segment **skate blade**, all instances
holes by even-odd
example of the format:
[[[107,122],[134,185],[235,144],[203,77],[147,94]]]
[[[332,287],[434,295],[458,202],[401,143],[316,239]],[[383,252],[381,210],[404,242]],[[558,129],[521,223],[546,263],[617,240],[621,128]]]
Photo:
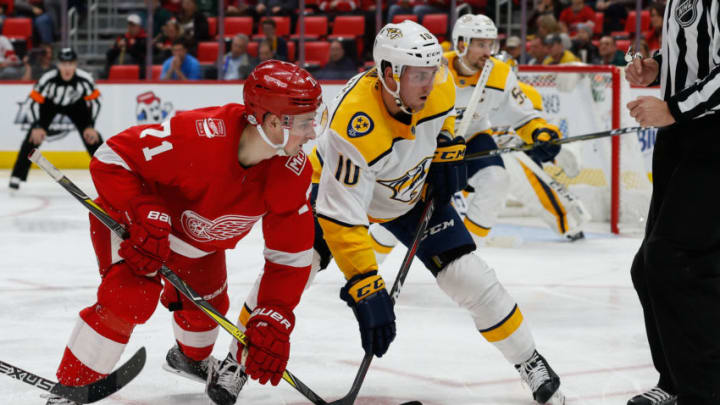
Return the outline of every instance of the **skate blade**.
[[[166,363],[164,363],[163,365],[162,363],[162,368],[166,371],[170,372],[170,373],[178,375],[199,383],[206,384],[206,380],[200,378],[192,374],[187,373],[177,369],[173,368]]]
[[[563,393],[558,389],[545,404],[546,405],[564,405],[565,403],[565,397]]]

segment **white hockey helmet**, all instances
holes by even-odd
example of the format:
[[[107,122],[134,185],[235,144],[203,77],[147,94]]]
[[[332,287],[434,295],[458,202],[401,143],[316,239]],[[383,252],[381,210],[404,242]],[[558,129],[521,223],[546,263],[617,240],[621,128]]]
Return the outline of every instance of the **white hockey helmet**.
[[[373,57],[378,73],[379,78],[383,86],[394,98],[399,107],[408,114],[413,112],[400,100],[400,77],[404,68],[408,66],[423,67],[435,67],[445,72],[436,74],[435,80],[443,81],[447,76],[447,72],[442,62],[443,50],[436,37],[429,32],[425,27],[410,20],[406,20],[398,24],[386,24],[376,36],[373,49]],[[388,63],[391,67],[396,86],[396,91],[391,91],[384,79],[383,69]]]
[[[478,15],[466,14],[459,18],[454,25],[452,33],[452,40],[453,46],[460,57],[460,61],[464,64],[462,59],[467,53],[469,44],[473,38],[486,39],[490,39],[494,41],[490,52],[494,55],[499,51],[498,32],[497,28],[489,17],[479,14]],[[458,44],[461,40],[465,46],[462,52],[459,51]]]

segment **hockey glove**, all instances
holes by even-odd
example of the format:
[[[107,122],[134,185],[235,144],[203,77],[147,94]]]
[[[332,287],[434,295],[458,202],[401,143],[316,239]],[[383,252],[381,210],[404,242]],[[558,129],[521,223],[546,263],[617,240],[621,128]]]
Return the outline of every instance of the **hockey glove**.
[[[441,134],[438,138],[438,143],[426,182],[426,192],[428,186],[430,189],[430,197],[433,198],[437,205],[443,205],[449,202],[452,197],[455,193],[464,189],[468,183],[468,177],[467,166],[464,160],[466,146],[465,141],[462,137],[458,137],[451,139],[447,136]]]
[[[560,130],[555,126],[548,123],[548,126],[535,129],[532,134],[532,138],[534,143],[534,148],[527,152],[527,154],[540,165],[544,162],[552,161],[559,152],[561,148],[560,145],[551,144],[549,141],[560,138]]]
[[[170,251],[168,238],[171,230],[170,217],[162,203],[152,196],[142,196],[131,200],[129,209],[125,213],[129,226],[129,238],[123,241],[120,246],[119,254],[136,274],[148,276],[154,276],[161,266],[168,258]]]
[[[289,357],[290,347],[289,337],[294,327],[294,316],[292,312],[287,312],[275,307],[258,307],[253,312],[247,324],[246,336],[249,340],[248,353],[245,363],[247,374],[253,379],[259,380],[262,385],[270,381],[272,385],[278,385],[286,368]]]
[[[379,357],[385,354],[390,344],[394,340],[396,333],[395,316],[392,301],[385,287],[385,283],[381,276],[377,275],[377,271],[373,271],[351,278],[341,290],[340,297],[352,308],[359,325],[362,347],[367,354],[371,353]]]

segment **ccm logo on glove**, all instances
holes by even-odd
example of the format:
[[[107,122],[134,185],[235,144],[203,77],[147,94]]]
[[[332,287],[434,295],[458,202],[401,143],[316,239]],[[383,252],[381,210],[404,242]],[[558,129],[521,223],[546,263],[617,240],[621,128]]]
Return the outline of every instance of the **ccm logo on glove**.
[[[289,331],[292,327],[291,322],[286,319],[282,314],[272,309],[266,308],[258,308],[250,315],[253,316],[259,315],[262,316],[266,316],[276,321],[281,325],[285,326]],[[265,326],[260,324],[257,326]]]

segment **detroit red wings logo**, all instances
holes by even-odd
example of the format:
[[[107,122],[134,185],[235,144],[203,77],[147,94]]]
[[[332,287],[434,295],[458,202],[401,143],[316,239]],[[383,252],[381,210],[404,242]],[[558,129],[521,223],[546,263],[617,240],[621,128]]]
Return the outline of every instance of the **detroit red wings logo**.
[[[182,213],[181,221],[185,233],[198,242],[209,242],[215,240],[227,240],[241,235],[247,232],[262,216],[225,215],[213,220],[207,219],[192,211],[187,210]]]

